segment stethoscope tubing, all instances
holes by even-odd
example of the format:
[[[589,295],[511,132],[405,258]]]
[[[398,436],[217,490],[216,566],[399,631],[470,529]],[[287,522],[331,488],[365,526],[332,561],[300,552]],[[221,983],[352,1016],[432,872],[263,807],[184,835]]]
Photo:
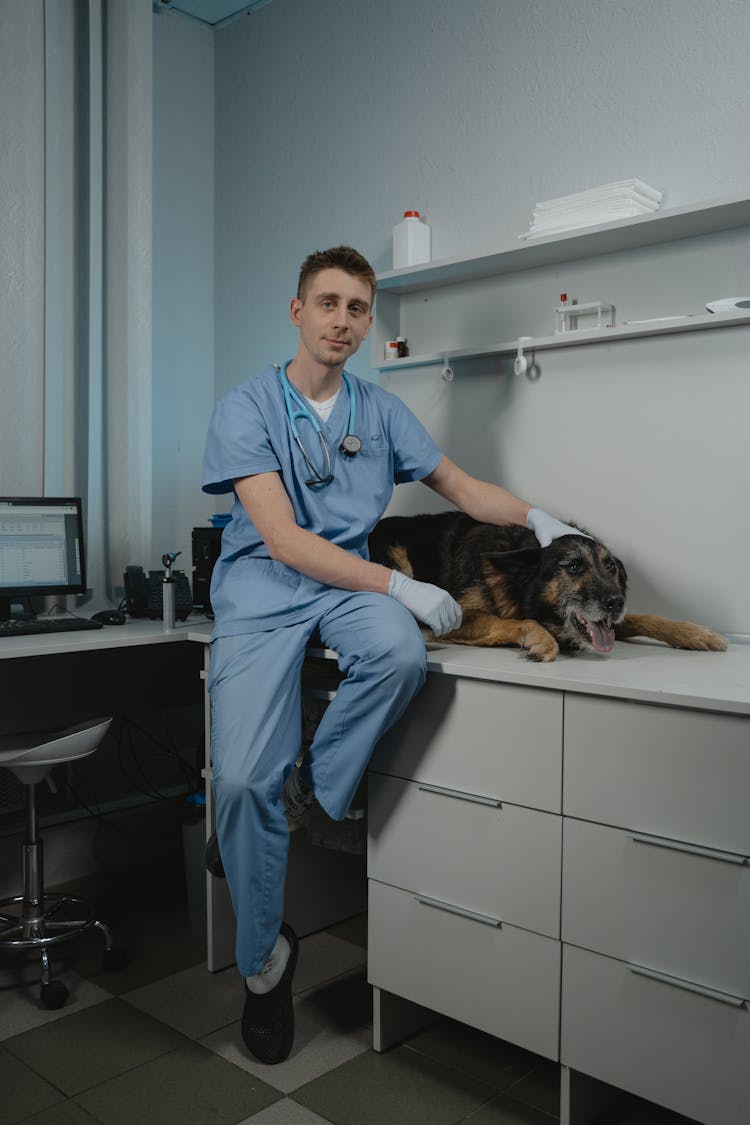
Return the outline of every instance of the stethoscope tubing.
[[[288,419],[293,437],[304,459],[315,479],[305,481],[307,485],[326,484],[333,480],[332,463],[330,452],[322,431],[320,421],[310,409],[290,382],[286,372],[291,361],[287,361],[283,366],[276,365],[280,375]],[[319,473],[302,443],[297,424],[299,418],[307,419],[318,436],[325,459],[325,475]],[[354,435],[355,421],[355,399],[354,390],[347,372],[342,371],[342,375],[349,397],[349,418],[348,435]]]

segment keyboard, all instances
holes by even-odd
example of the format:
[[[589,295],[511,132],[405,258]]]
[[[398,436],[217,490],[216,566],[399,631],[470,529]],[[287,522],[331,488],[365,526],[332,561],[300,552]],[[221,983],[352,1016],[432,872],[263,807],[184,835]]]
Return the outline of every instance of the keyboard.
[[[51,635],[64,632],[101,629],[102,623],[79,617],[65,617],[61,616],[34,620],[22,620],[0,621],[0,638],[36,635]]]

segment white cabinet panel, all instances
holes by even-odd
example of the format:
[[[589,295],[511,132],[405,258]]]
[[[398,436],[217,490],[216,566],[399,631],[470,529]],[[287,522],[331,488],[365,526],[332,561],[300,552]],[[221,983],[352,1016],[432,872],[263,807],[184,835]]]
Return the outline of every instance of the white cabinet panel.
[[[486,803],[470,794],[421,787],[419,783],[370,774],[368,804],[368,873],[371,877],[433,898],[444,899],[486,915],[559,938],[559,901],[561,860],[561,820],[560,816],[508,804]]]
[[[750,1010],[735,997],[712,998],[692,989],[690,982],[667,983],[642,974],[623,962],[565,945],[563,949],[561,1042],[561,1060],[564,1064],[710,1125],[737,1125],[748,1120],[750,1101]]]
[[[472,918],[452,912],[451,904],[431,905],[418,900],[413,894],[370,880],[369,907],[368,973],[369,983],[494,1035],[509,1040],[553,1060],[558,1056],[559,1018],[560,942],[512,926],[495,924],[492,919]]]
[[[404,716],[384,738],[371,758],[371,770],[506,800],[521,805],[559,812],[561,805],[561,770],[562,694],[557,692],[447,676],[431,676]]]
[[[750,790],[750,720],[746,718],[633,703],[619,700],[572,695],[566,696],[564,749],[565,769],[563,804],[566,815],[743,853],[750,852],[750,818],[746,796]]]
[[[703,982],[718,990],[750,995],[750,867],[741,855],[695,850],[678,842],[565,818],[563,833],[563,897],[562,936],[565,941],[629,961],[644,963],[670,974]]]

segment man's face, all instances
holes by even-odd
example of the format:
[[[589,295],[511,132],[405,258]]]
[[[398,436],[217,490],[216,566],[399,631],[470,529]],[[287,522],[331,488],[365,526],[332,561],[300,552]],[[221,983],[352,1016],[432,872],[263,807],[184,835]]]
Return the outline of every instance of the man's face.
[[[341,367],[367,337],[372,323],[370,286],[368,282],[333,267],[313,275],[308,281],[303,299],[294,298],[291,303],[291,320],[300,330],[300,351],[319,364],[327,368]]]

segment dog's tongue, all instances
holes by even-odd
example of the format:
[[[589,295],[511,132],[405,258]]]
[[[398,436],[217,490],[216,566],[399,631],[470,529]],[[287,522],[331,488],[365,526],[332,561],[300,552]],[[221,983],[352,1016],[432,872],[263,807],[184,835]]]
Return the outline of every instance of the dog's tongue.
[[[614,629],[606,625],[602,622],[590,621],[586,620],[585,626],[593,647],[598,653],[608,653],[612,651],[615,641],[615,636]]]

